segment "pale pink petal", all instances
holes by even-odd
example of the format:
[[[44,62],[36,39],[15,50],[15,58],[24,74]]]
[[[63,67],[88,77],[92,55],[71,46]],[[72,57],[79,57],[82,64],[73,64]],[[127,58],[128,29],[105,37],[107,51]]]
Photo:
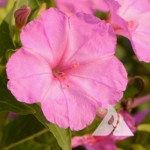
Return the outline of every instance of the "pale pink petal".
[[[109,10],[107,3],[103,0],[76,0],[76,2],[73,1],[75,0],[55,0],[56,2],[57,7],[62,11],[66,13],[67,15],[71,15],[78,12],[83,12],[89,14],[93,14],[97,11],[95,10],[100,10],[104,12],[108,12]]]
[[[149,62],[150,62],[150,48],[149,50],[150,44],[150,29],[149,31],[150,23],[148,21],[150,18],[150,12],[146,13],[144,13],[135,17],[134,16],[133,22],[135,21],[137,25],[136,29],[132,32],[132,41],[131,41],[133,49],[135,53],[140,61]]]
[[[99,10],[103,12],[108,12],[109,10],[108,4],[104,1],[106,0],[92,0],[93,2],[93,9],[95,10]]]
[[[72,140],[71,144],[72,148],[79,147],[77,146],[82,146],[84,143],[84,137],[82,136],[76,136],[72,138]]]
[[[57,79],[55,80],[54,80],[51,86],[42,103],[42,108],[43,112],[46,117],[50,122],[58,124],[61,127],[66,128],[70,126],[71,130],[80,130],[87,126],[87,125],[91,124],[96,114],[96,106],[95,102],[91,101],[90,97],[89,97],[80,91],[75,87],[74,88],[71,84],[69,88],[67,88],[63,87]]]
[[[118,14],[122,17],[125,18],[129,18],[133,16],[131,15],[137,14],[135,15],[150,11],[150,1],[148,0],[115,0],[122,6],[121,9],[118,10]]]
[[[117,1],[111,0],[105,0],[107,3],[110,9],[110,17],[108,21],[113,27],[116,34],[119,34],[124,36],[130,39],[131,39],[131,36],[128,29],[126,21],[121,17],[117,14],[117,12],[121,6],[120,5]]]
[[[47,62],[51,64],[51,66],[52,66],[54,62],[52,53],[51,52],[51,47],[50,47],[48,39],[44,30],[44,28],[43,24],[42,19],[38,19],[33,21],[32,21],[27,24],[23,29],[21,33],[21,41],[24,47],[27,47],[30,51],[34,51],[34,52],[39,54],[40,55],[45,59],[46,59]]]
[[[131,41],[132,47],[136,55],[140,61],[149,62],[150,62],[150,54],[149,50],[150,44],[149,38],[150,38],[149,25],[148,21],[150,18],[150,13],[148,12],[150,9],[150,2],[148,2],[148,0],[141,1],[139,0],[130,0],[132,1],[126,0],[118,0],[116,1],[112,0],[108,0],[107,3],[109,4],[110,10],[111,15],[108,21],[111,23],[114,28],[116,34],[118,34],[126,37]],[[116,5],[120,3],[120,7]]]
[[[60,63],[61,67],[64,63],[66,67],[66,63],[70,68],[71,63],[74,61],[81,63],[85,63],[97,60],[107,55],[111,55],[115,53],[116,43],[116,37],[113,30],[110,25],[91,15],[89,15],[81,13],[77,13],[77,14],[70,17],[69,20],[69,35],[67,48]],[[79,26],[80,23],[80,28]]]
[[[42,101],[42,99],[48,88],[51,83],[52,77],[52,73],[49,65],[45,60],[45,59],[38,54],[33,51],[29,50],[26,48],[20,48],[16,53],[12,55],[7,64],[6,69],[9,80],[10,79],[7,86],[8,86],[8,88],[13,94],[17,99],[19,101],[25,102],[28,103],[38,102]]]
[[[56,2],[57,7],[62,11],[69,15],[71,15],[78,12],[83,12],[89,14],[94,14],[95,9],[94,11],[93,6],[93,1],[91,0],[76,0],[76,2],[73,1],[75,0],[55,0]]]
[[[57,9],[56,9],[52,8],[54,9],[49,9],[45,11],[42,12],[42,18],[45,31],[45,36],[47,36],[49,45],[51,49],[50,52],[53,56],[54,64],[52,67],[56,67],[56,66],[59,62],[65,50],[67,43],[69,31],[68,30],[68,17]]]
[[[21,48],[14,54],[13,54],[9,60],[9,61],[6,66],[7,76],[8,74],[8,79],[15,79],[29,77],[34,75],[38,75],[46,73],[52,74],[51,71],[49,64],[45,61],[45,59],[38,54],[33,51],[29,50],[26,48]]]
[[[9,80],[7,86],[8,88],[16,98],[19,101],[31,104],[33,103],[40,102],[42,101],[49,88],[51,84],[51,78],[52,78],[50,74],[49,73],[47,74],[43,74],[31,75],[31,76],[18,79],[13,79]]]
[[[87,139],[85,139],[85,144],[84,144],[86,148],[86,150],[117,150],[117,148],[114,142],[111,138],[110,136],[102,137],[103,138],[99,137],[91,137],[93,136],[89,137],[91,136],[87,137]]]
[[[79,67],[76,72],[72,75],[70,77],[71,82],[82,91],[85,93],[87,93],[91,98],[92,99],[100,103],[101,106],[107,108],[107,105],[110,104],[114,106],[121,98],[122,96],[122,91],[125,90],[127,81],[127,74],[124,67],[123,66],[117,58],[113,56],[110,56],[91,63],[83,64],[79,65]],[[69,70],[68,73],[69,75]]]

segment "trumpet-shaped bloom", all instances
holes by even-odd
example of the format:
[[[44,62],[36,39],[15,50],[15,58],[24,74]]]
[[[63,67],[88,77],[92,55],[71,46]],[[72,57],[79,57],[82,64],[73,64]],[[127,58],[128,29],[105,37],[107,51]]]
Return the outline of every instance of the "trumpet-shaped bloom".
[[[109,22],[111,23],[115,30],[115,33],[126,37],[131,41],[132,47],[136,55],[140,61],[150,62],[150,49],[149,51],[150,43],[150,29],[149,31],[150,23],[150,2],[147,0],[115,0],[105,0],[108,4],[110,8],[110,15]]]
[[[57,124],[61,127],[66,128],[69,126],[73,130],[79,130],[90,124],[93,120],[96,114],[96,109],[97,105],[101,105],[103,107],[107,107],[108,104],[115,105],[122,96],[122,91],[125,90],[127,82],[127,74],[121,62],[114,56],[116,43],[116,37],[111,27],[103,21],[93,16],[82,13],[78,13],[69,17],[58,10],[53,8],[42,12],[42,18],[32,21],[23,28],[21,35],[21,40],[23,45],[9,60],[7,64],[7,74],[9,79],[8,87],[17,99],[19,101],[27,103],[34,103],[38,102],[41,103],[42,110],[47,119],[51,122]]]
[[[102,10],[100,11],[108,12],[109,10],[107,3],[103,0],[77,0],[76,2],[73,0],[55,0],[58,8],[62,11],[69,15],[74,14],[72,13],[82,12],[90,14],[94,14],[96,10]]]

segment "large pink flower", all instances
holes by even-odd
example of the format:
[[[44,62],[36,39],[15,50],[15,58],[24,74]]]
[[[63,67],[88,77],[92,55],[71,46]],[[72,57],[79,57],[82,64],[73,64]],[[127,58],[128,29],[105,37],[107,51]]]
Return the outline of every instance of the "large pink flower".
[[[74,14],[72,13],[82,12],[90,14],[94,14],[96,10],[100,10],[106,12],[110,11],[109,10],[109,8],[107,4],[104,0],[75,0],[77,1],[71,0],[55,0],[58,8],[62,11],[68,14],[69,15]]]
[[[115,30],[116,34],[122,35],[126,37],[131,41],[132,47],[136,55],[140,61],[150,62],[150,49],[149,51],[150,43],[150,29],[149,31],[150,23],[150,4],[149,0],[105,0],[108,4],[110,8],[110,13],[111,15],[109,21],[111,23]]]
[[[33,103],[40,102],[44,114],[49,121],[58,124],[60,127],[67,128],[69,125],[72,130],[78,130],[84,128],[92,122],[96,114],[96,108],[98,104],[106,108],[108,104],[115,105],[122,96],[122,91],[125,90],[127,81],[127,74],[121,62],[114,56],[116,43],[116,37],[111,27],[103,21],[93,16],[82,13],[78,13],[70,17],[69,17],[58,10],[53,8],[43,12],[42,17],[29,23],[26,27],[23,28],[21,35],[21,39],[23,46],[12,56],[7,64],[7,74],[9,79],[8,87],[17,99],[19,101],[27,103]]]

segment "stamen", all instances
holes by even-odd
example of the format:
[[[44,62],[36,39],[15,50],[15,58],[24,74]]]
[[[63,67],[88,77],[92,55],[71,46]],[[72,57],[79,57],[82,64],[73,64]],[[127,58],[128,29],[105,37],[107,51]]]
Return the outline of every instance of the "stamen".
[[[131,32],[135,31],[138,26],[138,23],[135,21],[128,21],[127,24],[128,27]]]
[[[72,60],[71,67],[74,69],[78,69],[79,68],[79,64],[75,59],[73,62]]]

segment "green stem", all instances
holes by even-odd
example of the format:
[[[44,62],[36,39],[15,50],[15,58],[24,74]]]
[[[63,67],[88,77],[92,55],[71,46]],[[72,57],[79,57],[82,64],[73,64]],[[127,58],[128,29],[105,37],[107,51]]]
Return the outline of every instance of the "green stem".
[[[9,149],[22,143],[32,139],[48,131],[48,129],[45,129],[39,132],[24,139],[12,144],[5,148],[3,149],[5,150],[9,150]]]

